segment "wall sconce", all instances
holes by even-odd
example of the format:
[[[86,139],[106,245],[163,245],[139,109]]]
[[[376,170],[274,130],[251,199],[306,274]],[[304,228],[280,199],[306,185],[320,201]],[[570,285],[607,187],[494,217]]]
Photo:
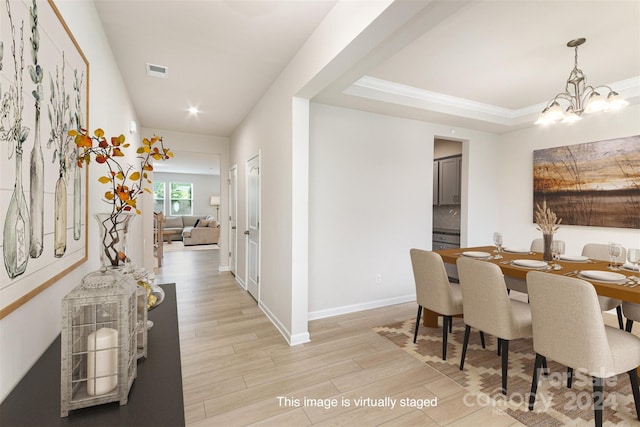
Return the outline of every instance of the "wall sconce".
[[[211,206],[215,206],[216,208],[216,219],[219,223],[220,222],[219,213],[219,208],[221,200],[220,196],[211,196],[210,203]]]

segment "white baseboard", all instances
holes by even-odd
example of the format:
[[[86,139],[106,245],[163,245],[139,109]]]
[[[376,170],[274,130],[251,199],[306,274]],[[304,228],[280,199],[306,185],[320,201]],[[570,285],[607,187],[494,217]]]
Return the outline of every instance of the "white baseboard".
[[[380,300],[378,300],[362,303],[338,307],[328,309],[309,312],[308,317],[309,320],[315,320],[350,313],[376,308],[416,301],[416,297],[415,294],[411,294],[403,296]]]
[[[230,271],[230,267],[229,266],[225,266],[221,265],[219,267],[219,272],[225,272]]]
[[[259,307],[271,321],[278,330],[282,335],[290,346],[302,344],[310,341],[309,333],[307,332],[301,334],[291,335],[290,331],[286,328],[274,314],[270,311],[268,307],[261,302],[258,303]]]
[[[287,341],[290,344],[290,333],[287,329],[265,304],[259,301],[258,305],[259,307],[271,321],[274,325]]]
[[[244,282],[239,276],[235,275],[235,278],[236,282],[241,286],[242,290],[243,288],[246,292],[247,288]]]
[[[310,342],[310,336],[308,332],[292,335],[289,341],[290,346],[293,346]]]

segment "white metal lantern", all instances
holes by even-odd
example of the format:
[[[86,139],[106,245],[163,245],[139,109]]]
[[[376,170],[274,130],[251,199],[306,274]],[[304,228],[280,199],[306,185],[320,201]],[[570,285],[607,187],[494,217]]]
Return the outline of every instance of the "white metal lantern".
[[[148,318],[147,299],[147,294],[145,289],[141,286],[137,285],[137,359],[143,358],[147,358],[147,349],[148,335],[147,322]]]
[[[67,417],[70,410],[116,401],[123,405],[127,404],[129,391],[137,374],[137,362],[138,307],[139,301],[137,284],[130,275],[123,275],[117,269],[104,269],[84,276],[81,284],[64,297],[62,305],[61,360],[61,417]]]

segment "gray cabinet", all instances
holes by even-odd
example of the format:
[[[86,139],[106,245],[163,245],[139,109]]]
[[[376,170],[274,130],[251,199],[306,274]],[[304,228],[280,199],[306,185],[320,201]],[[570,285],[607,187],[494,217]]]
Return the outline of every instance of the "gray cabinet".
[[[437,163],[437,192],[434,190],[434,204],[443,205],[459,205],[461,202],[461,166],[462,160],[461,156],[457,156],[440,159],[434,162],[434,189],[436,181],[435,174],[436,167],[435,163]]]

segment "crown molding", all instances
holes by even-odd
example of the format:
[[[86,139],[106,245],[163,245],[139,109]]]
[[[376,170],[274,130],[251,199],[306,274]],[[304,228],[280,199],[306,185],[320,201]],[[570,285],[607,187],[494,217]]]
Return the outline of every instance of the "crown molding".
[[[495,123],[508,126],[515,126],[527,121],[533,122],[546,106],[545,102],[517,109],[511,109],[430,91],[406,85],[369,76],[364,76],[342,91],[344,94],[426,110]],[[640,96],[640,76],[613,83],[608,85],[631,103],[637,103]]]

